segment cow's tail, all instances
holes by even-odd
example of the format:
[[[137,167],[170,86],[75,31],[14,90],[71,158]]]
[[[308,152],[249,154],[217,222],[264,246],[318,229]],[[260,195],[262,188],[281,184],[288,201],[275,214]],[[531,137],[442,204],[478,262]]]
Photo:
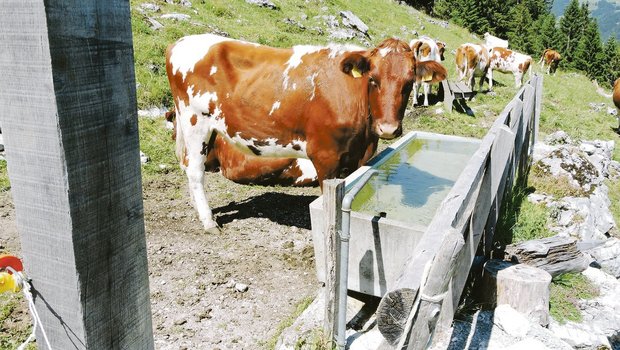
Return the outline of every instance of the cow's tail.
[[[178,117],[177,112],[175,107],[168,111],[165,115],[167,123],[173,123],[173,130],[172,139],[176,141],[175,153],[179,162],[183,163],[185,156],[185,151],[184,138],[182,128],[178,126]]]
[[[546,54],[550,49],[545,49],[543,52],[541,57],[538,63],[538,64],[542,64],[543,61]]]

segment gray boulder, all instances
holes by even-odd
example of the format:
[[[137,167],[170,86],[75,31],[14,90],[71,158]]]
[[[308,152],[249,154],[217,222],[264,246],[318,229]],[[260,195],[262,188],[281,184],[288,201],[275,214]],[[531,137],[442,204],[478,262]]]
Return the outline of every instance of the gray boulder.
[[[358,17],[350,11],[340,11],[340,15],[342,18],[343,25],[356,30],[360,32],[366,36],[370,36],[368,34],[369,27]]]
[[[273,10],[277,10],[279,8],[274,3],[268,0],[245,0],[246,2],[247,3],[258,6],[268,8]]]

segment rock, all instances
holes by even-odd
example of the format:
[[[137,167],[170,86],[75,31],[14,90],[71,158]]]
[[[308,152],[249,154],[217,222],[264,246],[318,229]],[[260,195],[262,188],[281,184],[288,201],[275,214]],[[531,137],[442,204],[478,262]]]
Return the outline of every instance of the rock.
[[[607,114],[614,116],[618,116],[618,110],[616,108],[608,107],[607,108]]]
[[[536,193],[532,193],[527,196],[528,201],[532,203],[538,204],[543,203],[548,203],[553,198],[544,194]]]
[[[190,16],[186,14],[176,13],[171,13],[169,14],[164,14],[160,16],[160,18],[165,19],[169,19],[179,21],[186,21],[190,19],[191,18]]]
[[[448,28],[450,22],[437,20],[430,18],[427,19],[428,22],[439,26],[443,28]]]
[[[181,318],[177,319],[173,322],[175,326],[176,325],[182,325],[186,323],[187,321],[187,319],[185,318]]]
[[[5,148],[4,145],[4,143],[2,134],[0,134],[0,152],[3,152]]]
[[[541,341],[534,339],[525,339],[506,348],[504,349],[507,350],[548,350],[549,348],[544,345]]]
[[[548,145],[567,144],[572,144],[572,140],[569,135],[565,132],[560,130],[549,135],[545,138],[545,143],[550,144]]]
[[[150,158],[145,154],[141,151],[140,152],[140,158],[141,164],[145,164],[149,162],[150,160]]]
[[[142,8],[142,9],[154,12],[159,12],[161,9],[158,5],[150,3],[144,3],[139,6]]]
[[[342,19],[343,24],[348,27],[359,31],[366,36],[368,36],[369,27],[354,14],[350,11],[340,11],[340,15]]]
[[[510,305],[504,304],[496,306],[494,314],[495,315],[493,323],[510,335],[514,337],[520,338],[525,336],[530,328],[530,324],[527,318],[519,312],[513,309]]]
[[[338,29],[333,31],[329,34],[329,38],[332,39],[346,40],[350,40],[356,37],[356,33],[353,30],[349,29]]]
[[[183,6],[187,7],[191,7],[192,5],[192,3],[190,1],[186,0],[181,0],[180,3]]]
[[[332,29],[335,28],[339,28],[340,25],[338,20],[336,16],[330,15],[324,15],[320,16],[316,16],[315,19],[322,19],[325,26]]]
[[[605,109],[606,108],[606,104],[604,102],[598,103],[590,102],[589,105],[591,109],[597,112],[599,112]]]
[[[304,30],[307,28],[302,24],[301,23],[289,18],[285,18],[284,20],[283,18],[283,22],[290,25],[295,26],[303,30]]]
[[[138,110],[138,117],[157,118],[163,116],[168,112],[168,108],[162,107],[151,107],[150,109],[146,110]]]
[[[147,17],[148,23],[149,21],[150,27],[151,29],[156,30],[163,28],[163,26],[161,23],[154,19],[149,17]]]
[[[587,253],[592,256],[592,257],[601,268],[603,270],[616,278],[620,278],[620,239],[616,238],[610,238],[600,245],[585,251]]]
[[[246,1],[246,3],[262,7],[265,7],[273,10],[277,10],[279,8],[275,4],[268,0],[244,0]]]
[[[248,285],[241,283],[236,283],[234,287],[237,292],[244,293],[248,291],[249,287]]]

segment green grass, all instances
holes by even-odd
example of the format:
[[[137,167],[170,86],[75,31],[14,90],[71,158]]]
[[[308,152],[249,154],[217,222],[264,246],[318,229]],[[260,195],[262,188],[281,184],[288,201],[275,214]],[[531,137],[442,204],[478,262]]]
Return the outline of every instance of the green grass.
[[[593,299],[599,295],[598,289],[594,286],[581,274],[564,274],[553,278],[550,290],[550,314],[556,321],[562,324],[566,323],[567,321],[582,322],[582,316],[578,306],[578,299]]]
[[[10,185],[8,175],[7,168],[7,164],[6,160],[0,160],[0,192],[7,191],[10,189]]]
[[[160,117],[158,118],[139,118],[139,125],[140,150],[146,154],[150,159],[147,163],[142,165],[143,178],[147,181],[164,173],[172,173],[180,177],[182,173],[178,165],[174,150],[174,142],[171,138],[172,132],[166,129],[164,125],[164,119]]]
[[[285,329],[291,326],[294,322],[312,302],[314,298],[312,297],[306,297],[299,302],[296,307],[294,313],[284,320],[276,327],[276,331],[273,337],[263,344],[265,349],[274,349],[281,334]],[[295,349],[301,348],[303,344],[305,349],[320,350],[327,350],[332,349],[329,340],[326,340],[321,330],[317,329],[310,334],[309,338],[302,338],[298,339]]]
[[[20,304],[26,305],[26,302],[20,294],[2,293],[0,297],[0,350],[11,350],[15,349],[27,339],[31,331],[32,326],[25,327],[23,322],[14,323],[14,321],[24,317],[24,314],[20,310]],[[33,343],[31,343],[25,348],[28,350],[34,350],[38,347]],[[30,316],[25,316],[27,320],[30,320]]]

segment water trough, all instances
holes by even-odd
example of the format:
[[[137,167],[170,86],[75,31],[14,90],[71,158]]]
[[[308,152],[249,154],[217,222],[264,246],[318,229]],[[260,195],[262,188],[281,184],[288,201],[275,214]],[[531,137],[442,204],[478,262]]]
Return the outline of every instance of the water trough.
[[[414,131],[406,135],[372,159],[367,165],[359,169],[345,179],[345,192],[349,191],[366,172],[374,168],[379,172],[365,185],[353,201],[350,225],[351,236],[349,250],[348,289],[354,291],[376,296],[382,296],[392,288],[406,261],[420,240],[434,216],[440,204],[447,195],[470,159],[479,147],[481,141],[477,139]],[[312,230],[316,259],[317,276],[320,281],[325,281],[325,260],[323,222],[323,195],[310,204]]]

